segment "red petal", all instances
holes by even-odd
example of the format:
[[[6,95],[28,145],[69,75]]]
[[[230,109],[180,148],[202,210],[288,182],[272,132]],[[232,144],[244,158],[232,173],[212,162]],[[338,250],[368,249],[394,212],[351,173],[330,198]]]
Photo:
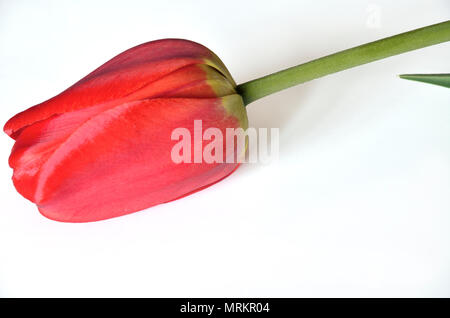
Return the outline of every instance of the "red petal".
[[[13,180],[17,190],[26,198],[32,201],[36,201],[34,196],[41,165],[45,163],[58,146],[66,139],[80,126],[90,118],[100,112],[111,107],[107,104],[97,106],[65,114],[55,115],[47,119],[26,127],[22,131],[18,137],[14,145],[9,158],[9,164],[14,169]]]
[[[193,137],[193,123],[195,119],[202,119],[203,129],[210,127],[219,127],[224,135],[227,127],[241,127],[239,121],[233,116],[227,114],[220,98],[210,99],[155,99],[126,103],[97,114],[76,129],[43,161],[38,178],[35,180],[36,190],[33,198],[42,213],[49,218],[61,221],[76,222],[94,221],[118,216],[147,208],[151,206],[172,200],[209,185],[225,177],[235,169],[238,164],[208,164],[204,163],[194,164],[185,163],[175,164],[171,159],[171,150],[176,141],[170,140],[173,129],[180,127],[188,127]],[[23,144],[33,141],[25,138],[25,133],[18,136]],[[23,187],[18,181],[16,187]]]
[[[4,131],[13,138],[17,138],[20,130],[27,126],[55,115],[73,111],[103,103],[123,98],[138,91],[153,82],[185,66],[200,63],[206,63],[218,69],[223,74],[227,75],[227,71],[215,55],[202,45],[190,41],[174,39],[167,39],[146,43],[127,50],[106,63],[60,94],[45,102],[32,107],[10,119],[4,126]],[[208,58],[212,62],[207,62]]]

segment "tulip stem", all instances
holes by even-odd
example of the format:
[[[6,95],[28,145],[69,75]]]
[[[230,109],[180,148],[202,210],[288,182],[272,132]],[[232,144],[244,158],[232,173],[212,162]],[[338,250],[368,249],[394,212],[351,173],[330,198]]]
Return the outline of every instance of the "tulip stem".
[[[244,83],[237,86],[237,89],[243,98],[245,105],[263,97],[290,87],[318,78],[360,65],[406,52],[429,46],[444,42],[450,41],[450,20],[444,22],[428,26],[379,40],[372,42],[336,53],[296,66]]]

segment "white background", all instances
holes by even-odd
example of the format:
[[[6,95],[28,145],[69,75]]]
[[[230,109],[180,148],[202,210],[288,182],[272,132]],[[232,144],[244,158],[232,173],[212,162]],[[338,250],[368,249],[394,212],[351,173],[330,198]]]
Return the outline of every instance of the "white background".
[[[248,106],[249,123],[254,127],[280,127],[280,154],[278,163],[245,165],[224,181],[186,198],[116,219],[88,224],[67,224],[51,221],[40,215],[34,205],[20,196],[13,187],[7,160],[13,141],[4,134],[0,139],[0,188],[1,194],[0,229],[0,296],[101,296],[198,297],[405,296],[450,296],[450,93],[448,89],[399,79],[396,74],[449,72],[450,43],[446,43],[377,62],[323,78],[273,95]],[[219,55],[239,83],[340,50],[450,18],[450,0],[398,1],[162,1],[22,1],[0,0],[0,117],[2,125],[14,114],[55,95],[121,51],[143,42],[166,37],[187,38],[204,44]]]

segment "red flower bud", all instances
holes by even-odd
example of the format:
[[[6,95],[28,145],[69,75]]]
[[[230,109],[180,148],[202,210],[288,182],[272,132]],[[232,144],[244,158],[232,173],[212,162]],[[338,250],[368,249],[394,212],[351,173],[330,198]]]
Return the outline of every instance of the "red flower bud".
[[[70,222],[85,222],[106,219],[130,213],[182,197],[217,182],[237,169],[238,163],[175,163],[171,158],[171,151],[175,143],[171,138],[172,131],[179,127],[187,128],[194,136],[194,120],[202,120],[203,130],[214,126],[224,132],[226,128],[247,128],[247,117],[242,98],[236,92],[236,86],[230,74],[217,56],[202,45],[185,40],[167,39],[142,44],[118,55],[57,96],[17,114],[6,123],[4,131],[16,141],[8,163],[14,169],[13,182],[18,192],[36,204],[43,215],[54,220]]]

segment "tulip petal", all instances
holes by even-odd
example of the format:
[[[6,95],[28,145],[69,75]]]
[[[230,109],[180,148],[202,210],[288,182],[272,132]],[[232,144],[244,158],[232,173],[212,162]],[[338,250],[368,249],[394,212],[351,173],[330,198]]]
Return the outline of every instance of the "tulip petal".
[[[10,167],[14,169],[13,180],[17,190],[26,198],[32,201],[35,201],[34,195],[41,166],[59,146],[61,142],[68,138],[72,133],[76,129],[92,117],[100,112],[110,108],[110,104],[102,104],[97,106],[68,113],[56,115],[24,128],[21,133],[17,138],[10,155],[9,160]]]
[[[163,77],[179,69],[189,65],[206,63],[220,72],[229,80],[231,77],[222,62],[210,51],[205,47],[197,43],[185,40],[175,39],[166,39],[145,43],[130,49],[118,55],[63,92],[47,101],[32,107],[16,115],[5,124],[4,131],[15,140],[23,128],[52,116],[94,106],[100,103],[116,101],[134,93]],[[120,101],[117,105],[124,101]]]
[[[243,108],[242,99],[238,94],[221,98],[198,98],[194,99],[178,98],[150,99],[126,103],[104,111],[86,121],[61,142],[41,165],[33,198],[42,214],[54,220],[73,222],[94,221],[114,217],[144,209],[154,205],[170,201],[216,182],[230,174],[237,167],[238,163],[174,163],[171,159],[171,150],[176,141],[171,140],[171,134],[174,129],[180,127],[188,128],[193,136],[193,121],[201,117],[203,128],[216,127],[222,130],[225,137],[225,128],[241,127],[241,123],[225,105],[236,104]]]
[[[166,97],[199,98],[213,98],[236,94],[235,88],[227,81],[225,77],[216,71],[211,67],[207,65],[196,64],[181,68],[167,75],[156,81],[152,82],[134,93],[127,96],[126,100],[134,100],[151,98]]]

